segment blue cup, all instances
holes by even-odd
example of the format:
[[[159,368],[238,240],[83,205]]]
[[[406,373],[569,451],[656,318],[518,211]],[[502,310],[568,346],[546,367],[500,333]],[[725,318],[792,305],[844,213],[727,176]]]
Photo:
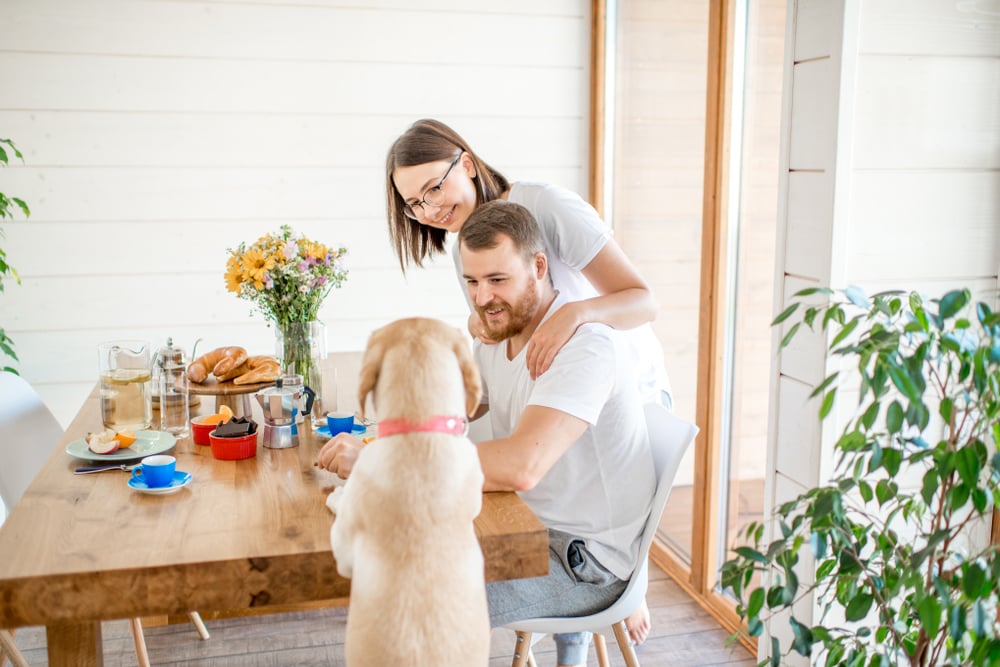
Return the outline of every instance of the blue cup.
[[[341,412],[329,412],[327,415],[327,423],[331,437],[341,433],[351,433],[353,428],[354,421],[354,417],[353,413]]]
[[[150,488],[166,487],[172,484],[176,467],[176,460],[173,456],[165,455],[154,455],[143,458],[140,465],[135,467],[132,471],[132,478],[142,481]]]

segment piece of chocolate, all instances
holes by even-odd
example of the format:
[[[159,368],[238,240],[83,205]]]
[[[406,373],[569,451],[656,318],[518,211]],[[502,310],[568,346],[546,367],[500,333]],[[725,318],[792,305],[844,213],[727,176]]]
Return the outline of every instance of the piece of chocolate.
[[[257,425],[253,420],[246,417],[232,418],[228,421],[217,426],[214,432],[215,436],[221,438],[229,438],[242,437],[256,433],[257,429]]]

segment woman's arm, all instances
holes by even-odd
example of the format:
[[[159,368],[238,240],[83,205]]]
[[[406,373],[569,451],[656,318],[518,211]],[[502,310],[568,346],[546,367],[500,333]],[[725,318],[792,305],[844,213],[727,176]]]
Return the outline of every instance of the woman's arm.
[[[599,296],[579,301],[566,303],[536,329],[529,342],[526,355],[526,361],[531,377],[535,379],[549,368],[555,356],[580,325],[587,322],[603,323],[616,329],[629,329],[652,321],[655,317],[658,307],[650,289],[613,238],[608,240],[596,256],[583,268],[582,273],[598,292]]]

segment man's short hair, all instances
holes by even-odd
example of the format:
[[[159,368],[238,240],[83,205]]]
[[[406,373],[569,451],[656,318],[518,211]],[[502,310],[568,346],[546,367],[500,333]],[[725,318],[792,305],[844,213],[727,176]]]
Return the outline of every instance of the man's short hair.
[[[513,241],[515,247],[525,261],[530,263],[538,252],[546,252],[540,227],[531,212],[521,204],[499,199],[482,204],[476,208],[462,227],[459,233],[459,243],[473,251],[496,248],[500,242],[499,235],[505,235]]]

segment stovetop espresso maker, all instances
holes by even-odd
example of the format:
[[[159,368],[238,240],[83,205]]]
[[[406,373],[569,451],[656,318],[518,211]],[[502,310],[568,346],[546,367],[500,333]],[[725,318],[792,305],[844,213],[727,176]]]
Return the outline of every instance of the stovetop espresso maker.
[[[280,449],[297,446],[299,442],[298,437],[298,422],[302,421],[302,416],[311,412],[315,392],[303,384],[302,375],[286,375],[277,379],[273,385],[260,390],[254,395],[262,408],[264,421],[262,433],[262,443],[264,447]]]

